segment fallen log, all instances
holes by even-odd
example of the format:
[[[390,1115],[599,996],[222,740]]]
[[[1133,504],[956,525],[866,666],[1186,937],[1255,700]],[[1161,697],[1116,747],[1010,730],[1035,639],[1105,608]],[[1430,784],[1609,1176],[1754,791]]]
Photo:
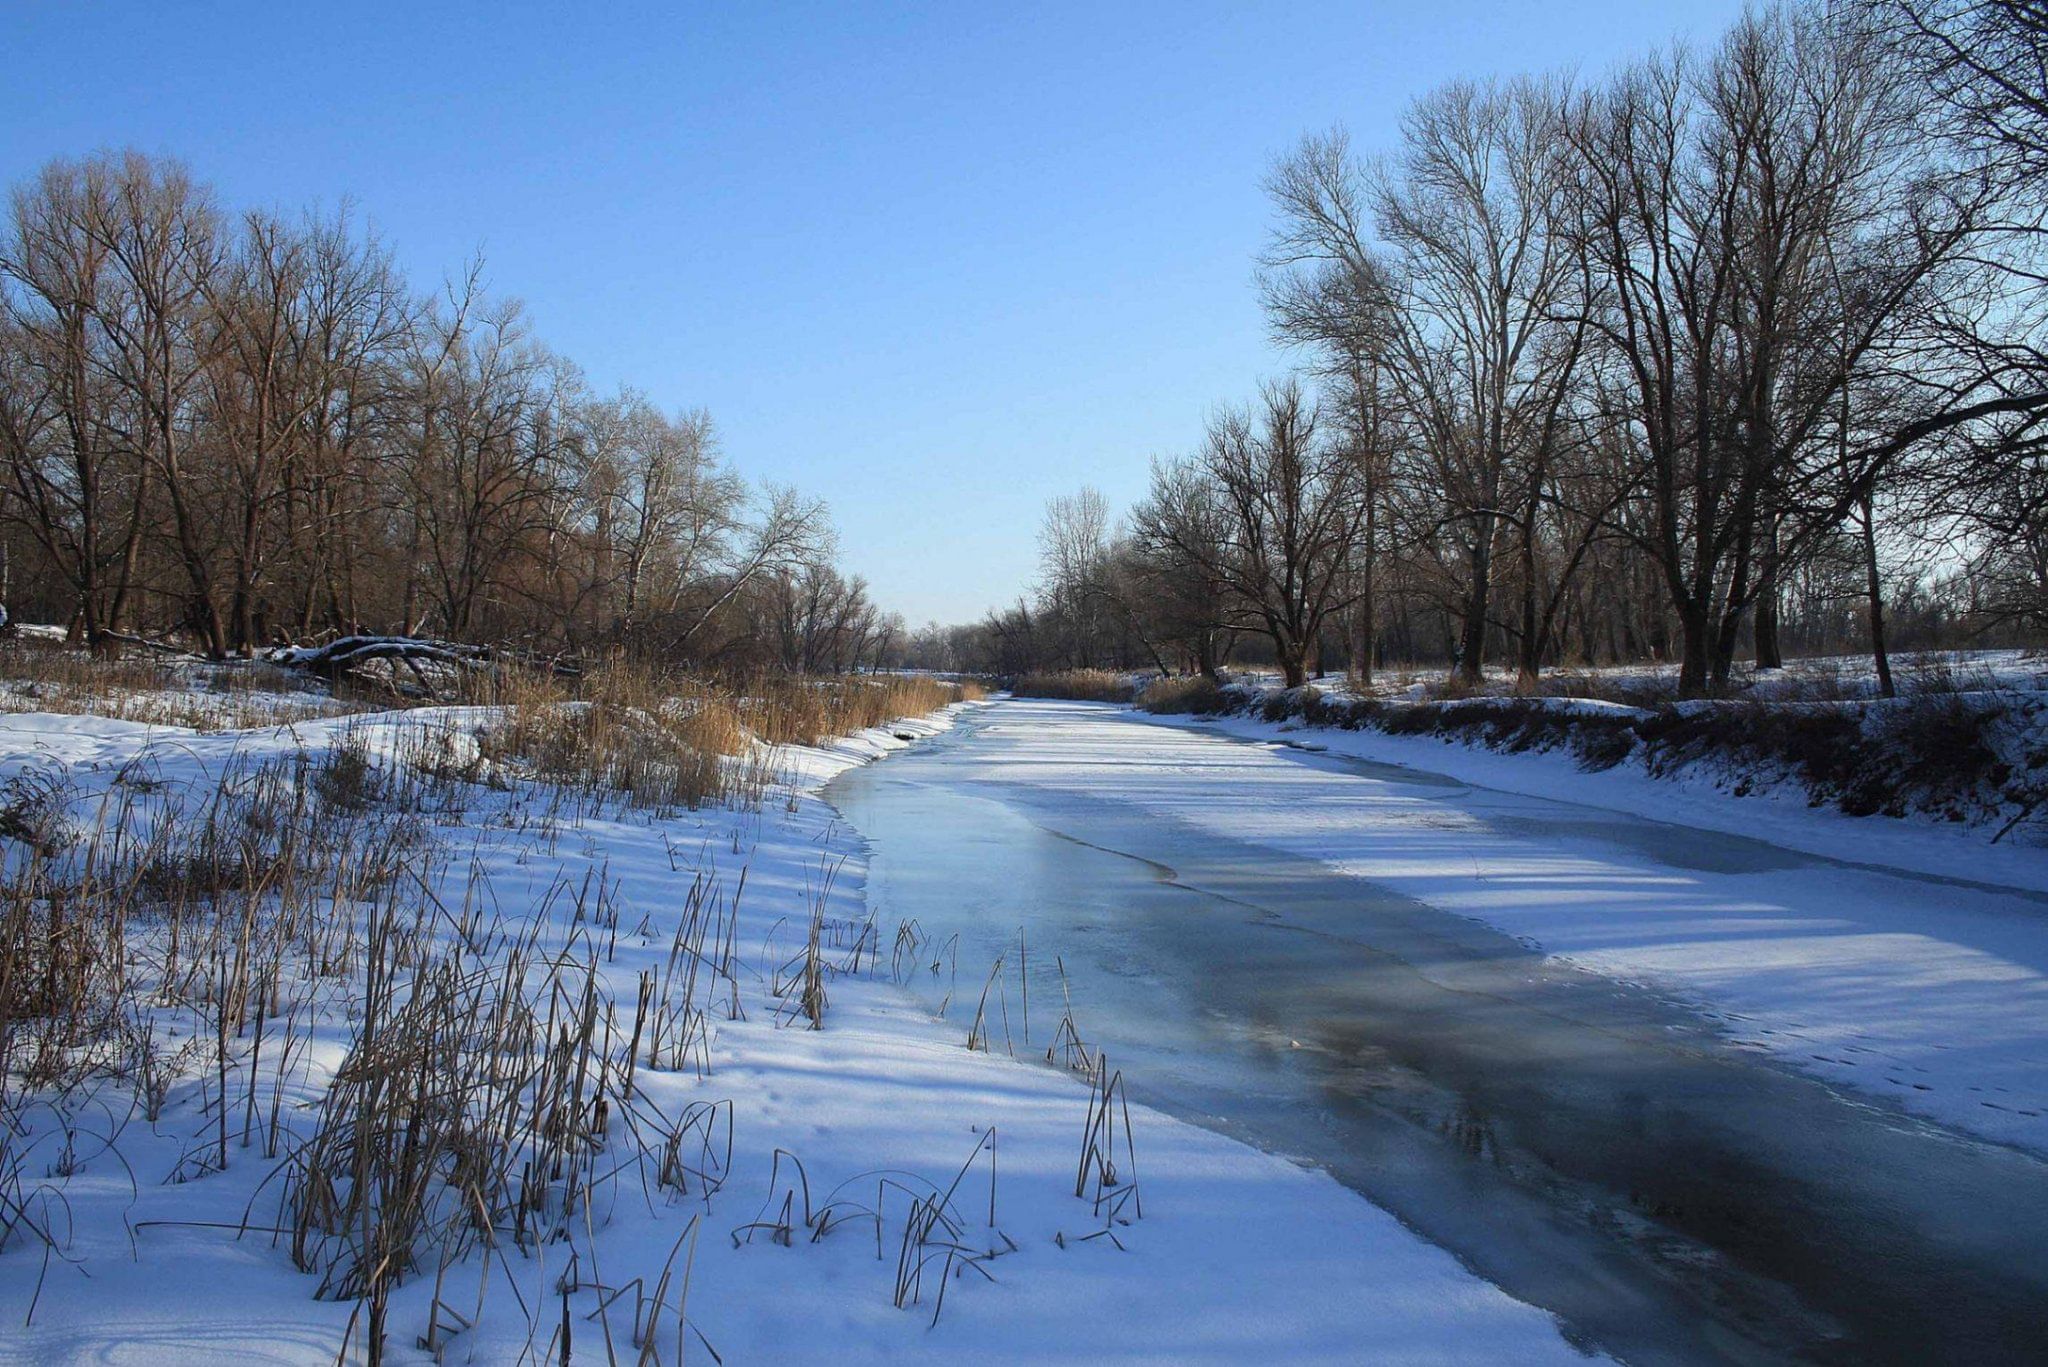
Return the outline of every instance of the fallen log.
[[[410,637],[351,635],[318,645],[280,647],[268,652],[266,659],[283,667],[303,669],[332,678],[375,660],[397,660],[415,663],[428,662],[463,667],[483,667],[492,662],[493,654],[488,647]]]
[[[548,672],[562,677],[579,677],[583,671],[577,661],[492,646],[406,636],[354,634],[318,644],[275,647],[263,657],[274,665],[317,675],[332,684],[346,676],[369,680],[368,667],[383,662],[404,667],[417,682],[419,691],[438,698],[442,691],[430,676],[430,671],[494,673],[509,665]],[[401,692],[395,680],[387,677],[375,681]]]

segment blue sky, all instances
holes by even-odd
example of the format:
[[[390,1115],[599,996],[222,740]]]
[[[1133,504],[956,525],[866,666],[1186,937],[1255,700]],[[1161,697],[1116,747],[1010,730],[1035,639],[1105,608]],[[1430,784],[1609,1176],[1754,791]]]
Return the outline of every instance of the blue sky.
[[[750,476],[794,483],[830,501],[848,564],[913,621],[969,619],[1023,589],[1035,571],[1035,532],[1044,499],[1092,482],[1120,508],[1143,490],[1149,457],[1191,445],[1207,412],[1287,364],[1268,342],[1250,279],[1269,219],[1258,185],[1267,164],[1305,132],[1344,122],[1361,148],[1385,146],[1408,99],[1449,77],[1572,66],[1590,72],[1681,34],[1710,39],[1740,8],[1718,0],[1380,4],[394,5],[0,3],[0,43],[11,55],[0,95],[0,179],[15,183],[51,156],[125,144],[182,158],[232,205],[297,206],[352,197],[423,288],[481,249],[495,289],[526,299],[541,338],[581,364],[601,390],[628,381],[666,407],[707,406],[732,460]]]

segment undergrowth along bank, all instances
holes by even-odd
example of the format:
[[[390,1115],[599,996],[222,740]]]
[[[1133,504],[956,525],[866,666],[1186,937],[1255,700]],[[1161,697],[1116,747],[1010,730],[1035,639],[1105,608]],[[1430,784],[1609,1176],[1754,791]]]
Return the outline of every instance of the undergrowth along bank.
[[[1290,690],[1217,683],[1198,676],[1155,679],[1137,694],[1134,705],[1156,715],[1247,716],[1273,723],[1438,738],[1505,753],[1564,752],[1589,773],[1632,764],[1653,778],[1702,780],[1735,796],[1795,790],[1810,804],[1857,816],[1915,817],[1986,827],[1995,840],[2034,826],[2048,808],[2048,694],[2023,690],[1932,690],[1906,698],[1812,702],[1695,700],[1640,707],[1592,699],[1560,697],[1487,697],[1422,701],[1336,698],[1310,685]]]

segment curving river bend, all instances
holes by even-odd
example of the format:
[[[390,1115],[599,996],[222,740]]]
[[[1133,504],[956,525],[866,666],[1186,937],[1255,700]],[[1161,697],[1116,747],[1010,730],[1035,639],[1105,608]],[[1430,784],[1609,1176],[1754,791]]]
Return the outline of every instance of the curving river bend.
[[[1962,1135],[1729,1046],[1715,1026],[1647,991],[1571,968],[1498,931],[1308,860],[1200,830],[1129,799],[1107,758],[1084,796],[1031,782],[1031,728],[993,724],[998,708],[966,713],[945,737],[835,779],[826,796],[871,846],[868,895],[887,937],[900,920],[919,923],[943,966],[910,984],[931,1005],[974,998],[997,955],[1029,965],[1031,1049],[1043,1054],[1069,990],[1080,1031],[1126,1072],[1136,1100],[1327,1170],[1510,1292],[1555,1313],[1578,1342],[1636,1363],[2048,1361],[2048,1164],[2017,1150]],[[1596,839],[1675,868],[1765,873],[1815,861],[1763,843],[1520,798],[1483,817],[1520,837]],[[1351,762],[1358,778],[1471,813],[1472,788],[1415,771]],[[1010,1027],[1018,1055],[1027,1053],[1015,994]]]

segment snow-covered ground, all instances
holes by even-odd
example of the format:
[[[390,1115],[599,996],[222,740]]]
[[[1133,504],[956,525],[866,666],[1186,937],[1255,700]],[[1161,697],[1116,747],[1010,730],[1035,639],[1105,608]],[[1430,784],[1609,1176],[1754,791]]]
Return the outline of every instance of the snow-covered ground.
[[[757,811],[706,810],[663,819],[617,810],[565,821],[525,782],[474,791],[460,822],[435,828],[440,858],[420,861],[444,906],[489,906],[512,926],[546,919],[540,905],[558,889],[608,879],[620,932],[598,970],[609,997],[630,1011],[640,973],[663,964],[692,876],[713,869],[728,892],[747,870],[738,937],[743,1019],[715,1018],[706,1071],[641,1071],[644,1101],[673,1117],[695,1102],[732,1102],[733,1159],[715,1195],[683,1194],[633,1175],[631,1154],[561,1242],[467,1258],[447,1274],[442,1300],[476,1322],[444,1342],[442,1362],[542,1361],[567,1322],[578,1361],[635,1360],[632,1306],[680,1247],[690,1333],[677,1329],[671,1288],[651,1361],[675,1362],[713,1345],[724,1362],[949,1360],[1519,1362],[1582,1360],[1547,1315],[1511,1299],[1328,1178],[1137,1107],[1132,1112],[1142,1217],[1091,1240],[1106,1221],[1073,1192],[1091,1094],[1078,1076],[963,1048],[963,1024],[935,1022],[874,973],[832,977],[822,1030],[805,1030],[769,991],[822,889],[833,933],[860,934],[862,853],[817,793],[829,777],[947,724],[942,716],[776,756],[784,782]],[[113,1084],[68,1109],[26,1107],[14,1146],[25,1186],[61,1243],[50,1257],[19,1233],[0,1253],[0,1360],[38,1363],[333,1362],[349,1336],[354,1303],[317,1300],[277,1235],[280,1163],[238,1145],[224,1170],[192,1177],[191,1154],[212,1141],[204,1079],[185,1077],[154,1124],[133,1113]],[[1267,840],[1307,842],[1337,860],[1367,859],[1375,876],[1412,876],[1474,908],[1478,900],[1418,847],[1370,853],[1354,837],[1404,828],[1398,796],[1258,752],[1073,709],[1018,709],[1019,723],[1043,728],[1051,782],[1088,783],[1101,745],[1161,802]],[[156,796],[212,786],[237,762],[347,742],[390,764],[422,727],[463,731],[490,719],[483,711],[432,710],[210,734],[101,718],[34,714],[0,717],[0,782],[34,769],[69,775],[80,811],[119,777]],[[999,1253],[976,1269],[934,1260],[912,1306],[893,1304],[910,1196],[945,1189],[965,1167],[950,1211],[963,1246]],[[351,1038],[347,1011],[336,1005],[316,1025],[285,1123],[302,1135]],[[429,1267],[393,1295],[387,1361],[420,1361],[437,1279]],[[838,1198],[881,1207],[880,1220],[851,1219],[814,1243],[800,1217]],[[787,1244],[750,1223],[779,1223],[785,1197],[795,1210]],[[1493,866],[1511,856],[1487,844],[1474,855]],[[1618,908],[1588,922],[1589,929],[1626,920]]]
[[[1134,804],[1204,829],[1309,858],[1444,909],[1476,918],[1601,974],[1647,983],[1721,1020],[1733,1041],[1976,1134],[2048,1153],[2048,900],[2048,856],[1924,829],[1808,811],[1788,802],[1739,800],[1639,776],[1580,773],[1564,756],[1499,755],[1431,739],[1278,727],[1249,719],[1156,719],[1103,704],[1008,702],[999,720],[1031,760],[1004,765],[1004,781]],[[1822,857],[1766,859],[1751,867],[1695,855],[1687,827],[1745,835]],[[1334,753],[1409,766],[1500,790],[1446,791],[1359,772]],[[1672,823],[1612,831],[1595,808]],[[1216,732],[1273,744],[1226,744]]]
[[[1296,719],[1273,724],[1253,716],[1151,718],[1139,712],[1132,719],[1272,742],[1306,753],[1327,753],[1409,768],[1493,790],[1629,814],[1676,826],[1754,838],[1820,858],[1867,864],[1955,883],[1983,882],[2048,896],[2048,851],[2031,831],[1994,844],[1995,829],[1982,823],[1936,822],[1920,817],[1848,816],[1835,807],[1815,805],[1792,783],[1757,783],[1738,797],[1727,769],[1708,766],[1672,774],[1652,774],[1631,763],[1591,772],[1567,749],[1495,751],[1455,733],[1441,737],[1309,726]],[[1621,706],[1594,700],[1556,698],[1550,704],[1592,715]]]
[[[1902,696],[1935,689],[2041,689],[2048,686],[2048,655],[2037,650],[2003,649],[1905,652],[1889,659],[1896,689]],[[1875,698],[1880,685],[1872,658],[1859,654],[1797,658],[1777,669],[1759,670],[1749,661],[1738,661],[1732,670],[1731,695],[1754,700]],[[1676,695],[1679,672],[1677,663],[1639,663],[1590,667],[1555,666],[1540,677],[1538,691],[1544,694],[1667,700]],[[1313,681],[1316,687],[1332,696],[1418,701],[1443,695],[1446,669],[1393,665],[1377,672],[1370,687],[1360,688],[1340,672]],[[1496,662],[1485,668],[1482,692],[1508,695],[1517,692],[1518,678],[1512,666]],[[1282,682],[1277,669],[1231,669],[1232,678],[1275,688]]]

